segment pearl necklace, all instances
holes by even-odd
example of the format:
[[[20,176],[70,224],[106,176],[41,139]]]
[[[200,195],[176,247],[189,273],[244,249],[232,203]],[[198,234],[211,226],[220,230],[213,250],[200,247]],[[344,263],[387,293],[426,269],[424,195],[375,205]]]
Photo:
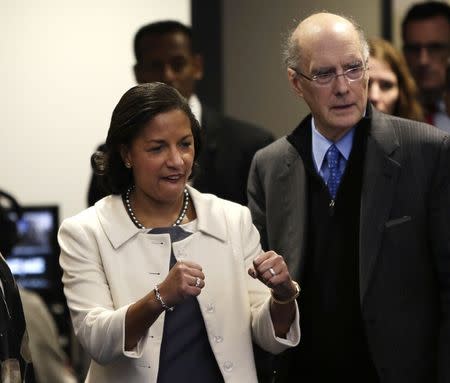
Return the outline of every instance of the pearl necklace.
[[[131,206],[130,199],[130,195],[131,191],[135,188],[132,185],[127,191],[125,197],[125,202],[127,210],[133,222],[137,227],[141,229],[145,229],[146,227],[139,222],[134,213]],[[189,203],[189,194],[186,188],[184,190],[183,202],[183,206],[178,217],[172,226],[177,226],[181,224],[186,215]]]

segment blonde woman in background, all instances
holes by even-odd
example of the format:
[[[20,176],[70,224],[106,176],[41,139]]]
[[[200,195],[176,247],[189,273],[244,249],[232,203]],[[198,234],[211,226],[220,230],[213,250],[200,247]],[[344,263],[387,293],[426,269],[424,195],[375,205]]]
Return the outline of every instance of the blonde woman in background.
[[[369,64],[369,98],[372,104],[379,110],[385,113],[418,121],[424,121],[424,114],[421,106],[417,100],[417,88],[413,78],[410,73],[402,53],[398,50],[389,42],[380,38],[373,38],[369,40],[370,51]]]

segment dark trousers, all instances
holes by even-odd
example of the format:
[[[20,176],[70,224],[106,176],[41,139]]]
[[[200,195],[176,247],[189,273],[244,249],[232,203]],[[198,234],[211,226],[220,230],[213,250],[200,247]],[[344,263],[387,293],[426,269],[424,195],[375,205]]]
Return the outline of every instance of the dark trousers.
[[[258,382],[271,383],[291,383],[295,382],[304,383],[328,383],[340,381],[344,381],[347,383],[379,383],[378,377],[373,366],[362,365],[359,360],[349,360],[346,365],[337,367],[313,362],[307,357],[303,355],[296,348],[285,351],[281,354],[274,357],[271,371],[273,372],[270,377],[268,375],[264,376],[265,381],[261,380]]]

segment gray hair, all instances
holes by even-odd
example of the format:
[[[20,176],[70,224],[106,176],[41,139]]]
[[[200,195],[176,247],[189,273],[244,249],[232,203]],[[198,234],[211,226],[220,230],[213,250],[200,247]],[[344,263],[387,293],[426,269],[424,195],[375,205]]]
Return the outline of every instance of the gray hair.
[[[296,70],[298,67],[302,59],[302,50],[297,37],[294,34],[298,26],[296,26],[289,31],[283,45],[282,51],[282,55],[283,61],[287,68],[290,68]],[[361,54],[362,52],[364,62],[367,62],[369,55],[369,45],[367,39],[363,30],[359,24],[355,20],[350,17],[338,15],[349,22],[355,29],[358,34],[362,50]],[[327,13],[332,14],[332,13],[324,11],[319,13]]]

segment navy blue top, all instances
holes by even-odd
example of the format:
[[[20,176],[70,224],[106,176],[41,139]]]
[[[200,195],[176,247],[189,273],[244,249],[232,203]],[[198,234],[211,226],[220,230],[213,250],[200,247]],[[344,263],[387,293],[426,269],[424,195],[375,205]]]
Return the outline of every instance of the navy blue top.
[[[189,297],[181,303],[176,305],[174,311],[166,311],[160,355],[159,369],[157,383],[189,382],[215,383],[224,381],[210,345],[200,308],[196,297]],[[149,233],[156,234],[169,233],[172,243],[185,239],[192,234],[177,226],[172,227],[151,229]],[[177,262],[172,249],[170,259],[170,269]]]

